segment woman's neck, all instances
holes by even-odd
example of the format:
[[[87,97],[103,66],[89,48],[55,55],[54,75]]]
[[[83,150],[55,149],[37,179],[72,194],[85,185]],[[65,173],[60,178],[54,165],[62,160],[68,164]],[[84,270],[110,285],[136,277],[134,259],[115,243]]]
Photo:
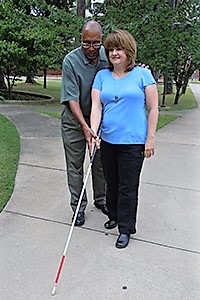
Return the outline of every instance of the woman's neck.
[[[113,72],[113,76],[116,78],[121,78],[127,75],[127,71],[126,73],[124,68],[118,68],[114,67]]]

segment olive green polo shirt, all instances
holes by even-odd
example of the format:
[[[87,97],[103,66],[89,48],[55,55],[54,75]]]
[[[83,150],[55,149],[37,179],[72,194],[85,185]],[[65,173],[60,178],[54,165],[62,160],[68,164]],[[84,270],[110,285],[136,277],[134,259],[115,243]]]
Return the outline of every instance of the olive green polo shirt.
[[[79,102],[84,116],[89,118],[91,109],[91,89],[94,78],[97,72],[102,69],[108,67],[107,58],[104,51],[104,47],[101,46],[99,53],[98,65],[97,63],[96,67],[92,62],[87,59],[83,52],[81,47],[75,49],[68,53],[65,57],[63,61],[62,70],[62,76],[61,99],[61,103],[66,105],[69,100],[74,100]]]

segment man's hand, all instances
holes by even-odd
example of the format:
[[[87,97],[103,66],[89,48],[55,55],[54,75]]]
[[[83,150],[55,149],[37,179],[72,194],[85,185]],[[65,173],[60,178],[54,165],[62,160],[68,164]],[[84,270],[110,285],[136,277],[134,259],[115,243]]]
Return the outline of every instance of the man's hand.
[[[84,136],[85,134],[86,142],[89,144],[91,140],[91,139],[96,137],[96,135],[92,129],[87,125],[85,125],[81,128],[83,129]]]

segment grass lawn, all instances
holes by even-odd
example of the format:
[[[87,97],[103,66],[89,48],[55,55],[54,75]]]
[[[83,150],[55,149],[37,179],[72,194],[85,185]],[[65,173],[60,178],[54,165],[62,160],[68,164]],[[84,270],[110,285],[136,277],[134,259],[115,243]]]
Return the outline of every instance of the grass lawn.
[[[196,102],[193,94],[190,88],[188,87],[185,95],[181,95],[180,100],[179,98],[179,103],[175,105],[174,103],[175,93],[175,86],[173,89],[173,94],[171,94],[166,96],[165,104],[166,108],[163,108],[160,110],[165,111],[172,111],[172,112],[176,110],[176,111],[192,109],[197,107],[197,103]],[[162,97],[163,87],[162,85],[158,85],[159,101],[159,105],[163,104],[162,103]]]
[[[20,140],[18,132],[16,128],[13,123],[11,123],[9,119],[4,116],[0,114],[0,211],[1,211],[9,199],[12,193],[14,185],[15,178],[19,160],[20,146]]]
[[[16,172],[18,166],[20,146],[20,140],[18,132],[13,124],[5,117],[0,114],[0,211],[1,211],[9,199],[11,195],[13,190]],[[33,92],[41,94],[46,94],[51,96],[55,98],[55,103],[49,104],[41,105],[41,109],[32,109],[35,111],[55,117],[60,119],[61,113],[61,106],[59,102],[60,97],[61,81],[60,79],[51,79],[47,80],[47,89],[43,89],[43,81],[39,78],[36,85],[26,84],[22,81],[17,83],[16,87],[14,89],[18,90],[27,91]],[[169,95],[166,96],[165,107],[160,109],[159,120],[157,129],[159,129],[176,119],[179,115],[177,113],[173,113],[174,110],[178,111],[190,109],[197,107],[197,104],[195,100],[194,96],[188,87],[186,95],[182,95],[177,106],[173,104],[175,94]],[[163,103],[162,102],[162,86],[158,84],[159,96],[159,104]],[[58,107],[60,107],[60,111],[58,111]],[[200,83],[200,82],[191,82],[194,83]]]
[[[60,105],[59,100],[60,102],[61,79],[51,79],[47,80],[47,87],[45,90],[43,87],[43,80],[39,79],[37,80],[37,84],[33,85],[34,84],[27,84],[23,82],[25,81],[17,82],[17,83],[14,89],[15,90],[32,92],[42,94],[48,95],[52,96],[55,100],[55,103],[52,105]]]

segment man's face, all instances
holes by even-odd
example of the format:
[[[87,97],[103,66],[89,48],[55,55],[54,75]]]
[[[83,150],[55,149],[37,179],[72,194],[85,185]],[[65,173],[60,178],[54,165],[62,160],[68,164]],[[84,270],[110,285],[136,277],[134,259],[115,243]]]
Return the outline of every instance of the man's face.
[[[92,61],[97,59],[99,54],[99,50],[102,42],[102,36],[100,32],[98,31],[92,32],[88,30],[84,30],[81,40],[82,44],[82,48],[85,55],[88,59]],[[86,47],[88,48],[85,48]]]

